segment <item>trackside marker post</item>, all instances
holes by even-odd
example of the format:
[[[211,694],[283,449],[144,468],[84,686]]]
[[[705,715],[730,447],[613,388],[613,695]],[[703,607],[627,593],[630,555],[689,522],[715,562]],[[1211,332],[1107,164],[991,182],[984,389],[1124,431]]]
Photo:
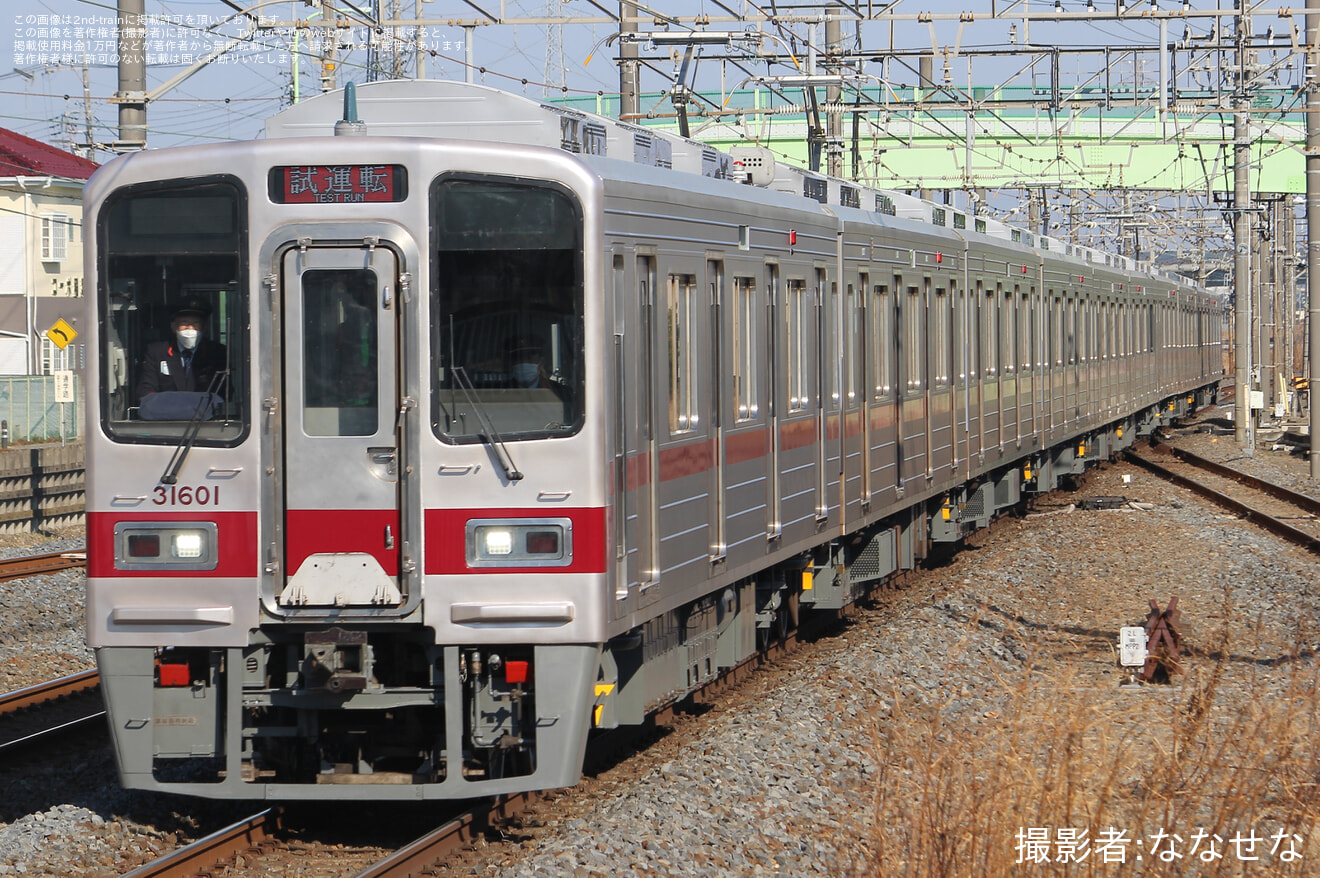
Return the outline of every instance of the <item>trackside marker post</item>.
[[[1162,671],[1162,679],[1181,673],[1180,656],[1181,638],[1178,629],[1181,614],[1177,608],[1178,599],[1176,595],[1170,598],[1167,609],[1162,611],[1156,601],[1152,599],[1144,630],[1147,634],[1147,658],[1140,679],[1147,681],[1155,679],[1157,672]]]

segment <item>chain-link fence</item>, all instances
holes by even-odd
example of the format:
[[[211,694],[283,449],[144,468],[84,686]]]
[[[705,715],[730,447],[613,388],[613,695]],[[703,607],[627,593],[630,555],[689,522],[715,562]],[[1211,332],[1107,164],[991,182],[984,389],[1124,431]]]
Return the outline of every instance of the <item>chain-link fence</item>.
[[[57,402],[57,376],[0,376],[0,444],[14,444],[32,442],[66,442],[81,439],[83,431],[83,387],[79,375],[73,375],[73,402]]]

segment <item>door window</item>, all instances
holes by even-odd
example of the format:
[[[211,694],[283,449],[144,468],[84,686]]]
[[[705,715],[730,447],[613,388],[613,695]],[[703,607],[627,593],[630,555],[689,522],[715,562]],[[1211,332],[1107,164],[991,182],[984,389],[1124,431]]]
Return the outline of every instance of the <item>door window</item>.
[[[368,436],[376,433],[379,416],[379,397],[376,294],[376,274],[368,269],[307,270],[302,276],[304,431],[311,436]]]

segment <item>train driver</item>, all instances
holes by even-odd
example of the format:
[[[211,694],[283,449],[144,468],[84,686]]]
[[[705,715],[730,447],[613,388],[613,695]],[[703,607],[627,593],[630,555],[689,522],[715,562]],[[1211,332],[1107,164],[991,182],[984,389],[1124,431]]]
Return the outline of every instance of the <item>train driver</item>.
[[[520,335],[512,337],[506,344],[507,373],[509,377],[509,386],[517,388],[548,388],[552,386],[550,379],[545,367],[545,356],[541,346],[535,338]]]
[[[173,339],[149,343],[139,367],[136,393],[139,403],[139,417],[146,420],[191,418],[197,406],[196,398],[188,399],[170,395],[170,405],[165,405],[166,397],[148,401],[151,397],[164,392],[200,393],[210,391],[224,395],[223,380],[215,377],[226,369],[227,355],[225,345],[203,337],[203,330],[211,311],[205,302],[194,299],[184,303],[173,312],[170,325]]]

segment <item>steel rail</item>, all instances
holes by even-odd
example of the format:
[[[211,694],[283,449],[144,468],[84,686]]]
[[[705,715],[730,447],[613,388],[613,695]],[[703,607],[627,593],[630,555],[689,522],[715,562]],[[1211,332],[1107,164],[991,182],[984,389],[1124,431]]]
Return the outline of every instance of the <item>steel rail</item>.
[[[20,689],[0,696],[0,715],[8,714],[34,705],[86,691],[99,687],[99,673],[93,669]]]
[[[408,844],[356,874],[353,878],[403,878],[411,875],[424,874],[446,856],[484,834],[494,819],[506,819],[528,808],[535,793],[526,792],[499,797],[494,801],[487,801],[477,805],[429,833]]]
[[[258,847],[272,837],[279,825],[280,809],[268,808],[139,867],[123,876],[123,878],[187,878],[211,871],[214,865],[245,851]]]
[[[0,560],[0,581],[8,581],[87,565],[85,552],[57,552],[45,554]]]
[[[1202,469],[1239,482],[1276,498],[1293,504],[1313,514],[1320,515],[1320,499],[1310,496],[1264,480],[1174,446],[1169,446],[1174,456]]]
[[[356,874],[352,878],[400,878],[433,873],[445,857],[488,831],[491,825],[528,809],[541,793],[535,791],[503,796],[474,805],[471,809]],[[725,671],[708,683],[698,687],[681,701],[657,709],[649,715],[656,724],[671,722],[683,703],[693,699],[698,701],[739,685],[756,670],[766,664],[786,657],[800,646],[797,630],[793,630],[762,648],[739,664]]]
[[[11,740],[0,742],[0,758],[7,758],[11,755],[50,742],[63,735],[73,733],[81,733],[93,728],[95,724],[103,723],[107,711],[101,710],[94,713]],[[105,727],[101,725],[103,732]]]
[[[1125,453],[1128,459],[1166,480],[1187,488],[1221,506],[1237,513],[1279,536],[1302,547],[1315,554],[1320,555],[1320,539],[1223,493],[1181,474],[1173,472],[1154,461],[1130,449]]]

